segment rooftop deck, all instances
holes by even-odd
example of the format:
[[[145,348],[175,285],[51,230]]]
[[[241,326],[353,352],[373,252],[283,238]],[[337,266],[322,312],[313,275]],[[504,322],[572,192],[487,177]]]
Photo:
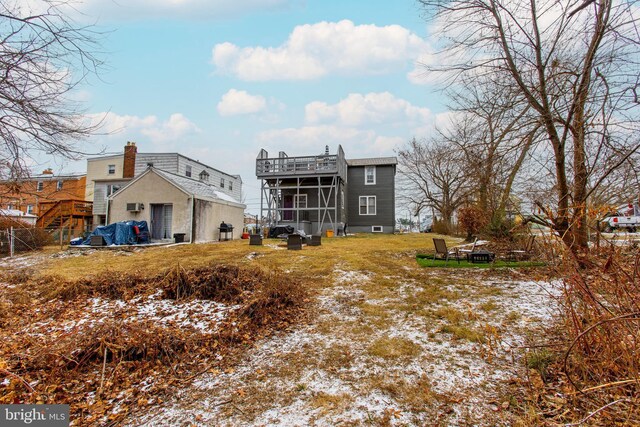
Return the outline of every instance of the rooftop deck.
[[[281,157],[269,158],[267,152],[262,150],[256,161],[256,177],[261,178],[297,176],[339,175],[342,179],[346,179],[346,171],[347,165],[341,148],[340,147],[337,155],[326,154],[314,156],[292,157],[285,156]]]

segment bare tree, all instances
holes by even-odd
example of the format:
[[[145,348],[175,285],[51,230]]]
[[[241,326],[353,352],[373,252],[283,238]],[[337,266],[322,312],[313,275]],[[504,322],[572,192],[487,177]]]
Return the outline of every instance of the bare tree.
[[[14,0],[0,0],[0,179],[17,181],[28,174],[28,166],[39,153],[75,159],[80,153],[79,143],[98,128],[86,120],[79,103],[73,100],[73,90],[91,74],[99,70],[102,63],[94,54],[98,34],[89,27],[78,25],[63,13],[70,7],[65,1],[51,0],[41,0],[30,2]]]
[[[516,88],[536,115],[552,154],[556,196],[554,211],[548,210],[551,224],[562,236],[566,244],[575,252],[587,247],[587,200],[609,175],[627,161],[638,149],[638,91],[640,79],[638,22],[637,3],[633,1],[598,0],[589,2],[570,0],[533,0],[512,2],[504,0],[419,0],[433,15],[451,42],[444,51],[450,53],[447,64],[439,69],[471,78],[497,74],[507,77],[505,90]],[[593,167],[606,161],[606,168]],[[541,208],[545,201],[539,200]]]
[[[447,230],[451,230],[453,216],[457,208],[465,202],[470,193],[469,181],[466,177],[463,160],[460,152],[447,143],[442,141],[420,142],[414,139],[398,151],[399,163],[399,169],[405,188],[403,197],[410,205],[415,207],[416,216],[423,208],[431,208],[439,214]]]
[[[468,179],[473,180],[475,188],[475,203],[491,222],[497,225],[504,221],[506,207],[509,202],[515,180],[533,145],[539,128],[534,117],[529,115],[530,107],[515,91],[505,92],[500,85],[490,79],[483,78],[480,85],[476,79],[468,80],[447,92],[452,102],[450,108],[456,112],[455,121],[441,133],[442,138],[458,148],[464,154],[465,168]]]

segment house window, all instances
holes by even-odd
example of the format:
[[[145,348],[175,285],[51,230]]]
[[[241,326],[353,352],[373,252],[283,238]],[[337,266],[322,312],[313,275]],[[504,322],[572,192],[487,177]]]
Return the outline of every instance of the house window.
[[[233,181],[230,180],[229,183],[228,187],[229,191],[232,191],[233,189]]]
[[[34,206],[30,204],[28,206],[27,204],[27,209],[26,213],[29,214],[33,214],[33,212]]]
[[[204,182],[208,182],[209,180],[209,178],[210,174],[203,170],[199,175],[199,179]]]
[[[36,191],[38,191],[39,192],[43,190],[43,182],[38,180],[37,185]]]
[[[376,226],[372,226],[372,232],[375,233],[382,233],[383,231],[383,226],[379,226],[380,225]]]
[[[115,164],[112,164],[108,165],[108,173],[109,175],[113,175],[115,174],[116,166]]]
[[[7,207],[8,210],[13,210],[14,208],[12,204],[9,204]]]
[[[359,215],[376,215],[376,196],[359,196]]]
[[[365,169],[365,185],[375,185],[376,183],[376,167],[374,166],[366,166]]]
[[[107,197],[108,197],[116,193],[121,187],[121,185],[108,185],[107,188]]]
[[[187,177],[191,177],[192,175],[192,168],[189,164],[188,166],[187,164],[185,174]]]
[[[225,186],[225,179],[222,177],[221,176],[220,183],[220,188],[224,188]]]
[[[59,191],[63,189],[63,182],[64,181],[60,180],[58,181],[57,182],[57,191]]]
[[[297,194],[295,195],[294,196],[294,204],[296,208],[301,209],[306,209],[307,207],[307,195],[305,194]]]

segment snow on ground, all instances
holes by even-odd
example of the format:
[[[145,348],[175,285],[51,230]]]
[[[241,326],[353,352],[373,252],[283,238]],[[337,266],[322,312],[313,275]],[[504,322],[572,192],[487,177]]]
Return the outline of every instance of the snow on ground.
[[[29,254],[0,258],[0,268],[7,269],[7,268],[16,269],[21,269],[37,265],[43,262],[47,257],[46,255],[29,253]]]
[[[470,323],[477,329],[493,327],[497,339],[490,345],[454,338],[442,328],[446,321],[401,310],[397,307],[421,289],[418,282],[398,282],[393,296],[376,299],[368,296],[366,288],[375,279],[374,274],[335,270],[334,285],[324,289],[317,302],[317,316],[312,323],[267,339],[257,344],[234,370],[203,375],[188,388],[178,392],[175,398],[150,412],[130,419],[130,425],[172,426],[185,424],[227,426],[243,425],[324,426],[369,424],[385,419],[393,425],[428,425],[437,419],[445,425],[509,425],[505,418],[500,418],[500,395],[506,382],[519,375],[514,360],[522,356],[513,349],[524,344],[526,334],[551,318],[557,308],[555,298],[560,292],[560,283],[508,280],[477,280],[472,290],[478,294],[433,306],[477,314],[477,319]],[[406,344],[416,354],[382,357],[372,352],[373,344],[383,339]],[[364,311],[364,304],[388,312],[383,322],[378,322]],[[451,283],[443,287],[460,291],[467,277],[451,277]],[[485,313],[479,308],[489,300],[494,308]],[[505,324],[505,317],[512,312],[512,320]]]
[[[87,304],[79,313],[75,312],[62,321],[56,318],[49,318],[45,320],[31,323],[24,333],[34,336],[42,336],[57,332],[70,333],[76,333],[81,330],[95,327],[112,318],[121,318],[124,322],[151,321],[164,326],[174,326],[182,329],[187,328],[194,328],[202,332],[214,332],[230,311],[238,309],[240,306],[229,306],[212,300],[192,300],[181,302],[161,298],[162,291],[160,290],[153,295],[136,297],[128,301],[107,299],[98,297],[89,299]]]

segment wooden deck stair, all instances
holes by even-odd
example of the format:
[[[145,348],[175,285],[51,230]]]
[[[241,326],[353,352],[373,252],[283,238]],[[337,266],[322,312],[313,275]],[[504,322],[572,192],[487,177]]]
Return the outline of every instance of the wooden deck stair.
[[[92,202],[88,202],[83,200],[68,199],[65,200],[41,202],[39,208],[40,213],[36,223],[37,227],[47,230],[53,234],[62,230],[73,228],[83,230],[87,224],[91,224],[92,214]]]

